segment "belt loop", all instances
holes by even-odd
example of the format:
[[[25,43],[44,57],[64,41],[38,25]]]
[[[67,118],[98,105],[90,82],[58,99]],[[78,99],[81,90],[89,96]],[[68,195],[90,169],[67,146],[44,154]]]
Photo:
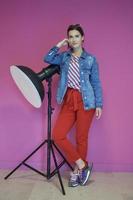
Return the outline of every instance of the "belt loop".
[[[72,92],[72,91],[68,86],[67,95],[66,102],[67,104],[70,100]]]

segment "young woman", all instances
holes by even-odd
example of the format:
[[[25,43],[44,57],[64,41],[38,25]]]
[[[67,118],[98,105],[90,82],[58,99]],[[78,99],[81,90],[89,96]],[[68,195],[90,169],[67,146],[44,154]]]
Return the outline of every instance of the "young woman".
[[[92,168],[92,164],[88,165],[88,161],[86,159],[87,154],[88,138],[89,129],[94,115],[95,114],[97,119],[101,118],[103,104],[102,95],[102,89],[99,77],[99,71],[98,64],[95,57],[84,50],[83,46],[84,38],[84,32],[82,28],[78,23],[74,25],[70,25],[67,30],[67,38],[64,39],[51,49],[44,58],[44,61],[50,64],[56,64],[60,65],[60,78],[57,93],[57,102],[62,105],[59,115],[54,128],[52,136],[54,141],[65,154],[69,162],[74,164],[74,171],[70,173],[70,178],[68,184],[71,188],[79,185],[85,185],[89,179],[91,172]],[[67,135],[75,123],[76,129],[76,147],[68,140]],[[63,52],[58,52],[60,48],[64,46],[64,45],[68,45],[69,49]]]

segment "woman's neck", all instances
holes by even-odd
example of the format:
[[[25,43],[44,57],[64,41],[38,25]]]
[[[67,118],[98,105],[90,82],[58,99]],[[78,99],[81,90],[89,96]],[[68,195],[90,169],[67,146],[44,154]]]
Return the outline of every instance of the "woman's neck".
[[[82,47],[75,49],[72,50],[72,54],[76,56],[80,57],[83,51]]]

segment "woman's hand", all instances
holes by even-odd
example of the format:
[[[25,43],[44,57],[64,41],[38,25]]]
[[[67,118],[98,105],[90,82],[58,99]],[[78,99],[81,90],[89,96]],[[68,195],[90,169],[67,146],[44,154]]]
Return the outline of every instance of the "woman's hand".
[[[57,44],[56,46],[60,48],[63,46],[67,45],[68,43],[68,39],[66,38],[64,39],[58,43]]]
[[[100,119],[100,118],[102,114],[102,108],[101,107],[97,107],[96,110],[95,114],[96,112],[96,119]]]

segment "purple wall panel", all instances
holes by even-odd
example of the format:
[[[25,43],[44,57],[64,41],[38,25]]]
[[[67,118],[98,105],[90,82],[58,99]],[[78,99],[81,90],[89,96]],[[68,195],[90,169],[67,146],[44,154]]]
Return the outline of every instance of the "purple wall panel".
[[[132,132],[133,124],[132,120],[133,108],[132,104],[133,100],[132,86],[133,82],[132,76],[133,72],[133,28],[132,24],[133,20],[133,0],[100,0],[82,0],[84,1],[75,0],[67,1],[57,0],[53,2],[46,0],[31,1],[29,0],[20,1],[16,0],[10,1],[0,1],[0,88],[1,86],[0,95],[0,168],[12,168],[35,148],[40,142],[46,138],[47,118],[47,99],[45,98],[42,108],[38,109],[33,108],[23,97],[18,90],[11,77],[9,71],[9,66],[13,64],[21,64],[30,67],[37,72],[41,70],[47,64],[43,62],[43,55],[54,45],[59,41],[66,37],[66,29],[69,24],[79,23],[84,27],[85,33],[85,47],[87,51],[95,55],[99,61],[100,75],[103,88],[104,100],[104,104],[103,115],[99,121],[94,118],[90,133],[88,151],[88,160],[93,161],[94,165],[96,171],[133,171],[133,136]],[[58,75],[53,78],[53,92],[52,105],[56,108],[52,118],[53,125],[60,107],[55,100],[55,96],[57,87]],[[43,149],[31,159],[31,163],[37,166],[42,167],[46,161],[45,160],[46,153]],[[47,90],[47,84],[44,82],[45,89]]]

